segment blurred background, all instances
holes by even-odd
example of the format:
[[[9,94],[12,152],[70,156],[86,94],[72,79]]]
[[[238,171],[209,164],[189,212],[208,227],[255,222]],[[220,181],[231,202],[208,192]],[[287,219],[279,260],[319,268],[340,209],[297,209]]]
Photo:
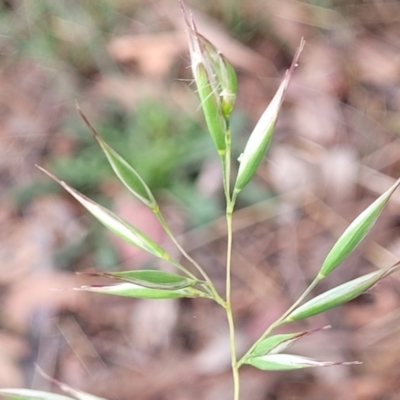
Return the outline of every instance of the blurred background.
[[[173,231],[223,291],[226,234],[223,216],[224,201],[218,160],[204,125],[190,70],[186,39],[179,5],[173,0],[36,0],[1,0],[0,11],[0,387],[29,387],[51,391],[51,384],[35,373],[35,363],[50,375],[74,387],[114,400],[230,400],[232,396],[227,328],[223,312],[206,300],[144,301],[76,292],[70,288],[100,281],[75,272],[151,268],[155,261],[112,237],[72,199],[33,166],[38,163],[80,191],[124,216],[178,257],[152,216],[116,181],[99,147],[76,113],[75,99],[102,136],[140,172],[156,195]],[[235,217],[233,263],[233,303],[238,333],[238,353],[243,352],[296,299],[317,272],[328,250],[349,222],[400,176],[400,5],[399,1],[192,0],[186,4],[192,9],[199,30],[229,58],[238,72],[239,93],[232,124],[235,159],[240,153],[256,121],[272,97],[303,36],[307,42],[282,109],[271,148],[254,181],[242,192]],[[293,347],[294,353],[323,360],[362,361],[362,365],[278,373],[268,373],[245,367],[242,371],[242,398],[256,400],[324,399],[389,400],[400,399],[400,287],[399,274],[383,281],[378,287],[341,308],[287,328],[293,331],[329,325],[333,328],[316,334]],[[366,240],[352,256],[316,289],[315,294],[374,269],[391,265],[400,257],[400,193],[396,193]]]

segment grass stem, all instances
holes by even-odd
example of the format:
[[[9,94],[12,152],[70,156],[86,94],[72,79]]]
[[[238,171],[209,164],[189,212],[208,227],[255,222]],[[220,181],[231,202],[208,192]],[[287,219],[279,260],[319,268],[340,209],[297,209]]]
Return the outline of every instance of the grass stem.
[[[236,352],[235,329],[231,301],[231,281],[232,247],[233,232],[232,225],[234,203],[232,200],[230,192],[231,159],[231,135],[228,129],[225,135],[226,151],[224,159],[222,160],[224,189],[226,201],[227,242],[226,271],[226,311],[229,328],[229,333],[231,356],[231,362],[234,392],[234,400],[239,400],[240,394],[240,387],[239,372]]]
[[[270,335],[271,332],[279,326],[284,324],[286,322],[285,320],[291,313],[306,297],[314,288],[319,282],[322,278],[316,277],[301,295],[286,312],[269,326],[255,343],[251,347],[241,359],[237,362],[237,368],[244,364],[253,351],[260,342]]]
[[[207,283],[210,290],[210,293],[216,302],[221,305],[225,308],[225,302],[218,293],[211,279],[204,270],[183,248],[175,237],[165,220],[162,214],[159,210],[153,210],[156,216],[164,230],[178,249],[181,253],[196,269],[204,279]]]

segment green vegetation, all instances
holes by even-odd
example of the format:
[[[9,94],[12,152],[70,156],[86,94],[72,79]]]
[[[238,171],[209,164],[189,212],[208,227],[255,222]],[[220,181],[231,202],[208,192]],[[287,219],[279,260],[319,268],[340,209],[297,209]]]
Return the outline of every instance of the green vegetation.
[[[56,181],[105,227],[128,243],[172,264],[178,271],[174,274],[153,270],[127,271],[95,274],[113,280],[109,285],[83,286],[75,290],[147,299],[204,298],[215,302],[225,310],[229,331],[232,372],[234,387],[234,400],[240,400],[240,368],[246,364],[265,371],[271,371],[333,366],[341,364],[356,364],[357,362],[320,361],[287,353],[290,344],[324,328],[279,335],[274,332],[277,327],[314,316],[355,298],[385,277],[400,268],[399,263],[343,283],[314,297],[312,291],[326,276],[334,271],[353,252],[375,223],[387,203],[400,184],[399,179],[353,221],[332,247],[315,278],[287,311],[274,321],[240,358],[236,353],[235,326],[232,308],[231,269],[234,209],[241,192],[253,178],[270,145],[278,115],[288,86],[304,46],[304,40],[300,44],[290,68],[285,75],[274,97],[250,135],[239,159],[238,173],[234,176],[232,147],[237,145],[231,135],[231,116],[237,93],[236,75],[229,61],[209,42],[198,34],[191,15],[182,4],[183,13],[189,38],[192,71],[211,140],[200,133],[197,125],[185,119],[171,119],[174,111],[154,102],[141,104],[135,117],[105,116],[105,121],[98,133],[81,110],[80,115],[95,138],[82,140],[79,159],[54,159],[51,164],[58,178],[39,166],[39,168]],[[154,193],[165,187],[179,195],[179,186],[184,182],[190,185],[193,174],[197,174],[202,163],[209,155],[210,142],[215,146],[215,157],[219,158],[226,205],[225,211],[227,228],[226,279],[225,293],[220,293],[204,268],[191,258],[178,242],[165,220]],[[78,190],[100,182],[113,171],[127,190],[152,211],[165,231],[189,263],[189,267],[177,260],[137,228]],[[51,398],[68,399],[73,397],[57,396],[27,389],[1,389],[0,394],[11,399],[27,400]],[[100,399],[60,384],[60,388],[76,399]],[[181,177],[178,186],[173,175]],[[191,198],[189,204],[196,202]]]

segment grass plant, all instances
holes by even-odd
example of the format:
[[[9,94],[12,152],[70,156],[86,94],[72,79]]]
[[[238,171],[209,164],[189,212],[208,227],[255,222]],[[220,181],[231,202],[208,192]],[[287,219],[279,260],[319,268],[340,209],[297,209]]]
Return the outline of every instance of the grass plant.
[[[225,293],[220,293],[206,271],[184,249],[177,240],[165,220],[155,197],[139,173],[101,137],[78,106],[78,112],[100,146],[117,177],[130,192],[153,212],[167,234],[192,267],[186,267],[138,229],[109,210],[82,194],[41,167],[37,167],[57,182],[108,229],[128,243],[170,263],[176,267],[177,273],[168,273],[156,270],[141,270],[105,273],[98,272],[93,275],[111,278],[115,283],[107,285],[83,286],[75,290],[148,299],[205,298],[215,302],[225,310],[228,325],[234,393],[233,400],[240,400],[240,368],[246,364],[265,371],[287,370],[348,364],[356,364],[356,362],[321,361],[292,354],[286,351],[293,343],[326,327],[283,334],[275,333],[276,328],[294,321],[303,320],[338,306],[357,297],[388,275],[400,268],[400,263],[378,270],[343,283],[315,297],[311,294],[313,289],[342,263],[354,250],[369,232],[392,195],[400,184],[400,179],[395,183],[356,218],[341,235],[327,255],[316,277],[288,310],[272,323],[245,353],[239,356],[236,351],[234,314],[232,308],[231,267],[234,211],[237,198],[254,176],[270,145],[278,115],[288,86],[304,46],[305,41],[301,41],[290,68],[286,73],[275,95],[253,130],[241,155],[237,176],[233,177],[231,171],[231,143],[230,120],[237,93],[237,81],[235,71],[227,59],[206,39],[198,33],[192,15],[181,2],[183,15],[188,33],[192,70],[205,120],[220,161],[226,204],[227,243]],[[66,395],[58,395],[27,389],[1,389],[0,394],[6,398],[22,400],[33,399],[52,399],[67,400],[76,399],[97,400],[102,398],[81,392],[50,378]]]

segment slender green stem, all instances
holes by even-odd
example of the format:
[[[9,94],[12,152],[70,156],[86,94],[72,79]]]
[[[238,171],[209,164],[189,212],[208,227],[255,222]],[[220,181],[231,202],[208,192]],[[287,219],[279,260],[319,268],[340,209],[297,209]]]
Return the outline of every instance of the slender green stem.
[[[231,197],[230,190],[231,160],[231,135],[228,129],[225,136],[226,149],[225,156],[221,158],[223,170],[223,179],[226,202],[227,239],[226,273],[226,306],[225,308],[228,322],[229,330],[231,357],[231,361],[234,391],[234,400],[239,400],[240,390],[239,371],[237,363],[235,333],[235,329],[231,303],[231,270],[232,248],[232,234],[233,236],[232,223],[234,204]]]
[[[227,255],[226,283],[226,311],[229,328],[230,344],[231,358],[232,372],[234,387],[234,400],[239,400],[240,385],[239,378],[239,373],[237,361],[235,341],[235,331],[234,322],[231,304],[231,266],[232,244],[232,211],[228,209],[230,208],[231,204],[229,204],[227,208],[227,224],[228,232]]]
[[[320,281],[322,279],[318,276],[317,276],[306,289],[303,293],[287,311],[281,316],[280,320],[282,321],[287,318],[292,311],[298,307],[298,306],[307,296],[315,287]]]
[[[164,230],[178,249],[185,258],[194,266],[204,279],[207,283],[210,290],[210,293],[216,302],[224,307],[225,307],[225,302],[218,293],[214,285],[211,280],[207,274],[203,269],[184,249],[177,240],[169,227],[166,222],[162,214],[159,209],[153,210],[153,211],[160,223]],[[195,278],[195,276],[186,270],[186,273]],[[180,268],[175,264],[180,270],[182,267]]]
[[[189,271],[184,267],[181,265],[175,260],[171,258],[167,258],[166,261],[170,263],[176,267],[179,270],[184,273],[190,278],[194,280],[197,280],[197,278],[194,274]]]
[[[205,272],[197,262],[190,256],[188,254],[180,244],[177,240],[169,227],[166,222],[163,216],[159,210],[155,210],[154,212],[156,216],[164,230],[175,245],[182,254],[187,260],[193,264],[193,265],[198,271],[206,281],[209,281],[210,279]]]
[[[226,199],[226,203],[230,202],[230,198],[229,187],[230,187],[229,182],[229,177],[227,176],[228,168],[230,171],[230,160],[228,160],[227,150],[222,154],[220,154],[221,165],[222,169],[222,176],[223,182],[224,194]]]
[[[263,340],[275,329],[279,326],[287,322],[285,320],[295,308],[299,305],[321,280],[321,279],[318,275],[306,289],[303,293],[293,304],[287,311],[269,326],[255,343],[251,347],[241,359],[237,362],[237,368],[240,368],[250,355],[259,343]]]

